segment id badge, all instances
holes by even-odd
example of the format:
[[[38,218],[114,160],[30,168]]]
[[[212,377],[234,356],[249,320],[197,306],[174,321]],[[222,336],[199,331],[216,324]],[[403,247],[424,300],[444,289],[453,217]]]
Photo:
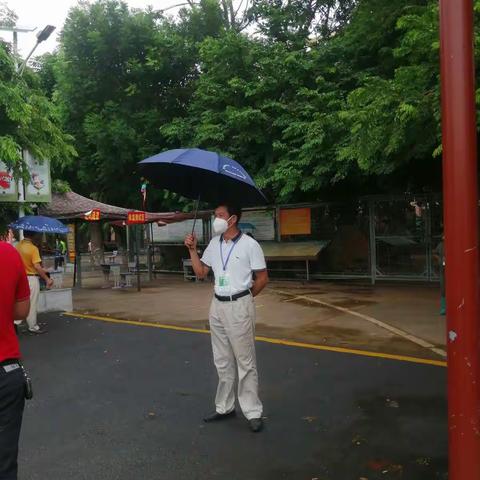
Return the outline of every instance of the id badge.
[[[231,291],[230,275],[228,273],[224,272],[218,277],[217,290],[219,295],[223,295],[227,296],[230,295]]]

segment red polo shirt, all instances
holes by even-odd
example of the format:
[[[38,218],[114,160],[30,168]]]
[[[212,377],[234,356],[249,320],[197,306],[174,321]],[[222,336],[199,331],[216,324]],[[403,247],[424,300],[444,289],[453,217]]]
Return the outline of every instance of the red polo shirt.
[[[15,333],[13,313],[15,303],[29,298],[30,294],[28,282],[24,267],[20,256],[14,247],[7,243],[0,241],[0,362],[9,359],[13,359],[20,358],[20,353],[18,340]]]

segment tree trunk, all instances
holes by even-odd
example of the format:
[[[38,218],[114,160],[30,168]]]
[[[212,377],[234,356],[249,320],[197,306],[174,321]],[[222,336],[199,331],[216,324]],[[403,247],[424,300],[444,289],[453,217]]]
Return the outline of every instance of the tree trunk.
[[[222,0],[222,7],[225,24],[225,26],[227,30],[230,29],[229,11],[228,4],[228,0]]]

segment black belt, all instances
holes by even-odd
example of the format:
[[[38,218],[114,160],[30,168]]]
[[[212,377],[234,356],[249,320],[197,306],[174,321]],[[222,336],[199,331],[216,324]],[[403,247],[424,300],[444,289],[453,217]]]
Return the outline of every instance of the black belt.
[[[215,294],[215,298],[220,301],[224,302],[229,301],[234,301],[238,299],[248,295],[251,294],[250,290],[245,290],[245,291],[229,296],[222,296]]]
[[[7,359],[0,362],[0,367],[6,366],[14,364],[19,364],[20,360],[18,359]]]
[[[27,276],[37,277],[40,275],[36,274],[27,274]]]

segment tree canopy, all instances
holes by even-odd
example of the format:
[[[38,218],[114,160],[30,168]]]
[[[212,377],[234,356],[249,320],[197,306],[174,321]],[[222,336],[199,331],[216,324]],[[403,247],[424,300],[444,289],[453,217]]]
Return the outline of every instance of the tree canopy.
[[[423,188],[440,189],[441,161],[439,75],[438,2],[427,0],[255,0],[245,3],[220,0],[188,1],[175,18],[162,11],[130,9],[119,0],[82,2],[71,10],[62,32],[58,52],[43,59],[39,82],[61,113],[63,128],[72,135],[79,158],[62,172],[74,189],[120,205],[140,206],[138,160],[166,149],[193,146],[219,151],[240,161],[253,175],[260,186],[277,202],[316,201],[335,194],[352,195]],[[155,192],[154,208],[178,207],[179,198],[167,192]],[[475,0],[476,11],[480,12],[480,0]]]
[[[56,105],[45,95],[37,76],[27,71],[23,78],[18,75],[15,63],[15,59],[6,43],[0,41],[0,158],[14,173],[17,177],[21,174],[23,162],[22,155],[22,149],[28,150],[40,161],[47,159],[51,161],[53,168],[58,170],[67,166],[71,161],[75,154],[72,137],[63,131],[63,126]]]

